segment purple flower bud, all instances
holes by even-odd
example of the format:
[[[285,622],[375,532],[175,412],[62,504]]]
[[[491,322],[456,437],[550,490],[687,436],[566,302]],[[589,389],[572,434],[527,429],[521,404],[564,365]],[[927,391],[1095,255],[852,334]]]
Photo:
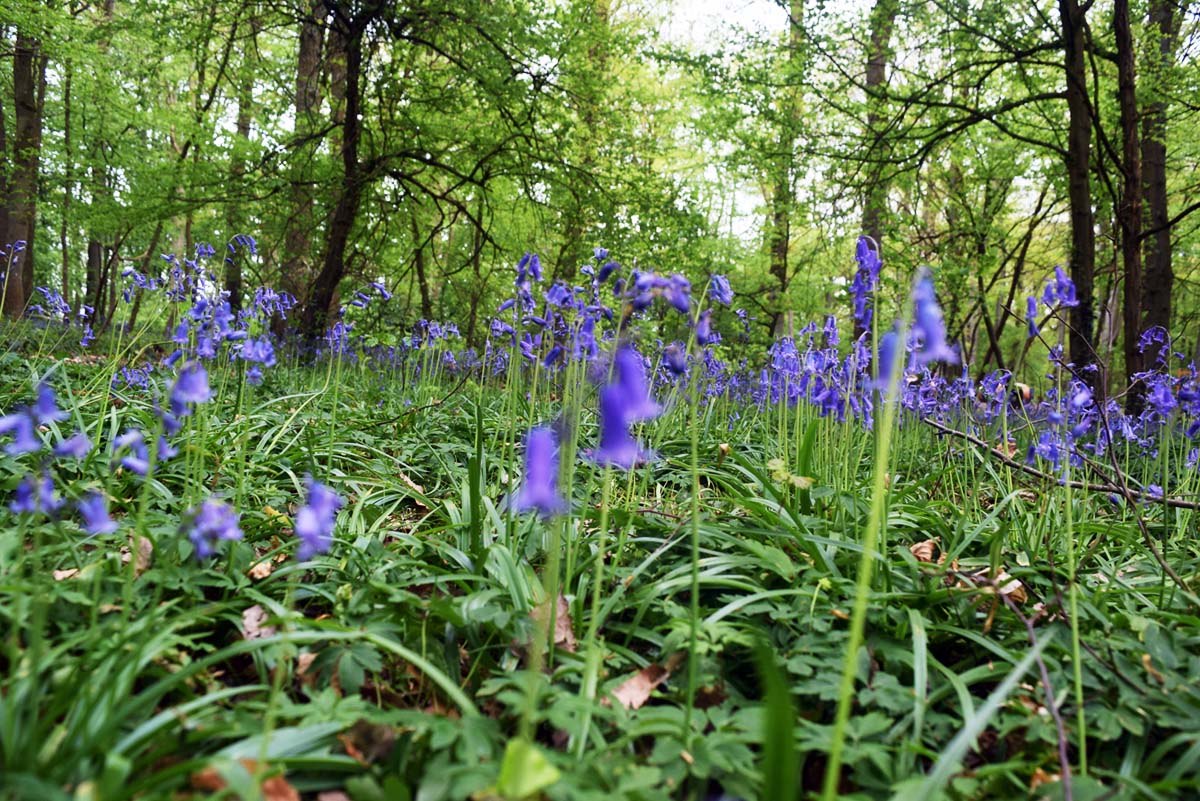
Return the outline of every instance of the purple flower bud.
[[[1026,312],[1028,331],[1028,337],[1031,338],[1037,337],[1039,332],[1036,321],[1037,313],[1037,304],[1036,299],[1032,296],[1027,297],[1027,312]]]
[[[516,512],[536,511],[545,518],[559,514],[566,510],[567,504],[557,490],[559,465],[557,437],[552,429],[545,427],[531,429],[526,440],[524,477],[521,488],[515,499],[514,508]]]
[[[36,436],[32,419],[26,411],[19,411],[0,418],[0,435],[9,434],[13,435],[13,442],[6,445],[4,449],[9,455],[16,456],[26,453],[38,452],[42,446],[41,440]]]
[[[83,499],[79,501],[77,506],[83,521],[83,527],[86,533],[91,536],[114,533],[119,525],[109,517],[107,498],[100,493],[92,492]]]
[[[170,403],[172,410],[181,415],[186,414],[187,404],[208,402],[212,397],[205,368],[199,362],[192,362],[187,364],[182,368],[170,393]]]
[[[181,531],[185,533],[196,549],[196,557],[202,559],[212,556],[220,540],[240,540],[243,536],[238,523],[238,515],[232,508],[222,501],[213,498],[203,502],[199,508],[193,507],[187,511]]]
[[[38,385],[37,392],[37,399],[31,410],[33,416],[39,425],[47,425],[52,422],[57,422],[67,419],[68,414],[58,408],[54,391],[49,384],[43,382]]]
[[[305,481],[307,495],[306,504],[297,512],[294,523],[294,533],[302,541],[297,551],[297,558],[304,562],[317,554],[327,552],[332,544],[332,534],[336,520],[337,513],[343,504],[342,500],[335,492],[306,475]]]
[[[913,330],[920,342],[920,346],[913,354],[913,366],[919,368],[933,362],[945,362],[956,365],[959,361],[957,353],[947,344],[944,322],[942,312],[937,302],[932,277],[928,269],[923,269],[914,287],[912,295],[914,310]]]
[[[625,419],[630,423],[652,419],[661,413],[661,407],[651,399],[643,359],[631,346],[625,345],[619,347],[614,356],[615,387],[623,398]]]
[[[590,452],[589,457],[598,464],[629,470],[644,463],[651,455],[644,451],[628,430],[627,401],[621,388],[615,385],[603,387],[599,394],[600,440],[599,447]]]
[[[55,447],[54,454],[59,457],[82,458],[90,452],[93,446],[91,439],[82,432],[77,432],[69,438],[62,441]]]
[[[727,306],[731,305],[734,295],[729,281],[727,277],[715,274],[710,277],[709,294],[710,299],[714,302]]]

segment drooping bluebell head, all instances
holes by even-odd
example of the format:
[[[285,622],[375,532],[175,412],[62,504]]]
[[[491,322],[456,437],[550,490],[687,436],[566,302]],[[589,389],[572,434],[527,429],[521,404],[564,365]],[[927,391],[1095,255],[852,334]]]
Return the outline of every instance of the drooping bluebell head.
[[[521,486],[514,503],[514,509],[519,513],[535,511],[544,517],[550,517],[566,511],[567,503],[558,490],[559,466],[558,445],[556,433],[550,427],[536,427],[527,434],[524,463],[525,468]]]
[[[114,533],[119,525],[109,516],[107,499],[102,493],[92,492],[78,502],[78,509],[83,520],[83,529],[90,536]]]
[[[1028,338],[1034,338],[1038,336],[1039,331],[1036,320],[1037,316],[1038,308],[1036,300],[1032,295],[1027,298],[1027,308],[1026,310]]]
[[[343,504],[342,500],[334,491],[307,475],[305,479],[307,496],[305,505],[298,510],[294,523],[294,532],[300,540],[300,545],[297,551],[297,558],[304,561],[317,554],[327,552],[332,544],[332,534],[336,520],[337,513]]]
[[[242,540],[242,532],[239,526],[237,513],[226,503],[213,497],[202,503],[200,507],[189,509],[184,518],[182,530],[195,547],[197,558],[203,559],[212,555],[221,540]]]
[[[39,451],[42,446],[42,441],[36,435],[33,421],[27,411],[23,409],[0,418],[0,435],[12,435],[13,441],[4,446],[5,452],[12,456],[18,456],[25,453],[33,453]]]
[[[31,410],[34,419],[40,425],[47,425],[52,422],[57,422],[67,419],[67,413],[59,409],[53,389],[49,384],[43,382],[38,384],[37,393],[37,398]]]
[[[614,355],[614,373],[615,381],[612,385],[620,394],[624,403],[624,412],[626,421],[631,423],[653,419],[661,413],[662,409],[650,396],[650,390],[642,357],[630,345],[621,345]]]
[[[629,471],[649,460],[650,454],[644,450],[629,431],[628,402],[624,392],[616,384],[601,388],[599,395],[600,442],[598,447],[590,452],[589,456],[595,463]]]
[[[714,302],[727,306],[731,305],[734,294],[727,276],[713,274],[710,278],[709,293],[710,299]]]
[[[932,276],[927,268],[923,268],[914,286],[912,295],[914,316],[912,329],[918,340],[918,345],[913,354],[914,367],[919,368],[934,362],[958,363],[958,353],[947,343],[944,320],[941,309],[937,301]]]

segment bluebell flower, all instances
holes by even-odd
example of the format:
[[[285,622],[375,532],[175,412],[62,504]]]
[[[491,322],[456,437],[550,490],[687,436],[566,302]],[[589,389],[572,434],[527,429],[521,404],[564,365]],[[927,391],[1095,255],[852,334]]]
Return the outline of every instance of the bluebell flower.
[[[913,366],[919,368],[931,363],[940,361],[956,365],[959,361],[957,353],[947,344],[945,327],[942,312],[937,302],[932,276],[927,269],[923,269],[914,287],[912,297],[914,310],[913,331],[919,339],[919,346],[913,353]]]
[[[221,540],[240,540],[243,536],[239,526],[237,513],[224,502],[214,498],[205,500],[199,508],[192,507],[185,515],[181,531],[185,533],[196,549],[197,558],[203,559],[212,555]]]
[[[602,261],[608,257],[609,253],[608,249],[598,246],[594,248],[594,259],[597,261]]]
[[[627,412],[627,399],[622,389],[614,384],[601,389],[599,395],[600,440],[599,446],[588,454],[591,459],[598,464],[629,470],[644,463],[650,456],[630,433]]]
[[[665,290],[666,297],[671,305],[683,314],[687,314],[691,307],[691,284],[687,278],[679,274],[674,274],[670,278]]]
[[[36,481],[32,475],[27,475],[16,488],[14,498],[9,505],[10,510],[15,514],[34,513],[38,510],[37,499],[37,488]]]
[[[664,348],[663,355],[663,362],[669,372],[676,376],[683,376],[687,371],[687,353],[678,341],[669,344]]]
[[[90,452],[93,446],[92,440],[87,435],[82,432],[78,432],[70,437],[60,442],[54,449],[54,454],[61,457],[82,458]]]
[[[9,455],[16,456],[26,453],[38,452],[42,446],[42,441],[35,435],[34,423],[27,411],[23,410],[0,418],[0,435],[11,434],[14,441],[6,445],[4,449]]]
[[[53,389],[46,382],[40,382],[37,389],[37,398],[31,410],[31,414],[39,425],[47,425],[52,422],[57,422],[67,419],[67,413],[59,409]]]
[[[851,285],[851,292],[854,303],[854,317],[858,330],[866,331],[870,328],[873,318],[873,294],[876,288],[881,264],[879,254],[868,237],[859,237],[856,250],[856,259],[858,267]]]
[[[899,334],[894,330],[889,330],[879,338],[878,347],[878,357],[874,379],[869,386],[874,389],[884,390],[888,388],[892,373],[896,366],[895,360],[897,348],[899,344]]]
[[[712,301],[726,306],[730,306],[733,300],[734,294],[729,281],[727,277],[715,274],[710,277],[709,296]]]
[[[650,390],[642,357],[630,345],[621,345],[614,355],[614,364],[615,382],[612,386],[616,387],[624,401],[624,411],[626,422],[638,422],[655,418],[661,413],[662,409],[650,396]]]
[[[149,470],[149,454],[142,432],[135,430],[128,430],[113,442],[113,453],[119,464],[137,475],[145,476]]]
[[[77,507],[83,520],[84,531],[91,536],[114,533],[119,525],[109,516],[107,499],[102,493],[92,492],[78,502]]]
[[[547,427],[538,427],[529,431],[526,441],[524,464],[525,468],[521,488],[515,499],[514,508],[517,512],[535,511],[544,517],[560,514],[566,510],[568,504],[558,491],[559,458],[557,438],[554,431]]]
[[[199,362],[190,362],[182,368],[170,392],[170,404],[172,411],[181,416],[187,415],[187,405],[208,402],[212,397],[206,370]]]
[[[710,344],[717,344],[720,340],[720,335],[713,331],[711,321],[712,313],[712,309],[707,309],[699,315],[695,326],[697,342],[702,346],[706,346]]]
[[[615,270],[619,269],[619,264],[614,261],[608,261],[597,271],[596,280],[597,284],[604,284],[613,273]]]
[[[1026,312],[1028,336],[1030,338],[1034,338],[1038,336],[1039,332],[1036,321],[1038,309],[1036,299],[1032,296],[1027,297],[1027,308]]]
[[[305,505],[298,510],[294,522],[294,532],[300,540],[300,545],[297,551],[297,558],[304,562],[317,554],[327,552],[332,544],[332,534],[336,519],[337,512],[343,504],[342,499],[333,491],[310,476],[306,476],[305,481],[307,498]]]

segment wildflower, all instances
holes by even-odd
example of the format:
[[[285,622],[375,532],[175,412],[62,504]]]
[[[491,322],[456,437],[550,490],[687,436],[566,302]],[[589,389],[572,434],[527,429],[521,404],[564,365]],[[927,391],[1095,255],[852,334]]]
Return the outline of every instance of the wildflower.
[[[40,425],[47,425],[52,422],[58,422],[64,420],[68,417],[67,413],[58,408],[54,391],[49,384],[43,382],[38,385],[37,394],[37,399],[30,411],[36,422]]]
[[[522,486],[515,500],[514,508],[517,512],[536,511],[544,517],[549,517],[566,511],[567,504],[557,489],[559,468],[558,445],[555,433],[551,428],[539,427],[530,430],[526,440],[524,477]]]
[[[1055,271],[1055,278],[1048,281],[1044,290],[1042,300],[1048,307],[1052,308],[1057,305],[1065,307],[1072,307],[1080,305],[1076,293],[1076,288],[1072,280],[1066,274],[1061,266],[1056,266]]]
[[[677,342],[673,342],[665,347],[663,353],[663,363],[672,374],[676,376],[681,376],[687,373],[687,355],[682,346]]]
[[[727,277],[715,274],[710,277],[709,296],[712,301],[726,306],[730,306],[733,300],[734,294],[729,281]]]
[[[607,261],[599,270],[596,277],[596,282],[599,284],[604,284],[611,275],[619,268],[619,264],[614,261]]]
[[[126,452],[117,459],[121,465],[135,474],[145,476],[149,470],[149,456],[142,432],[135,430],[128,430],[113,442],[113,450],[114,456]]]
[[[866,330],[870,328],[873,317],[872,294],[876,289],[881,262],[877,250],[871,247],[871,240],[865,236],[859,238],[856,253],[856,260],[859,265],[851,286],[851,291],[854,301],[854,317],[858,330]]]
[[[609,253],[608,249],[598,246],[594,248],[594,259],[597,261],[602,261],[608,257]]]
[[[33,475],[27,475],[17,487],[14,500],[10,504],[10,509],[14,514],[41,512],[51,515],[55,514],[63,505],[62,500],[57,496],[53,482],[48,472],[44,472],[40,480],[35,479]]]
[[[630,420],[627,415],[627,400],[625,394],[619,386],[611,385],[603,388],[599,394],[600,438],[599,447],[590,452],[590,458],[598,464],[629,470],[644,463],[650,456],[631,435],[628,428]]]
[[[942,312],[937,302],[932,277],[927,269],[923,269],[914,287],[912,296],[914,308],[913,330],[920,340],[920,347],[912,353],[914,366],[918,368],[933,362],[942,361],[956,365],[959,360],[956,352],[950,347],[945,338],[946,334]]]
[[[1032,339],[1038,336],[1039,332],[1036,321],[1037,313],[1037,302],[1033,296],[1027,297],[1027,309],[1026,314],[1028,330],[1028,337]]]
[[[32,475],[27,475],[18,486],[15,492],[15,496],[9,507],[14,514],[33,513],[37,511],[36,492],[36,484]]]
[[[77,459],[82,458],[88,454],[92,448],[93,444],[90,438],[82,432],[78,432],[68,438],[62,441],[54,448],[54,455],[62,457],[68,457]]]
[[[711,344],[715,344],[720,341],[720,335],[712,330],[711,322],[712,310],[707,308],[698,318],[695,326],[697,342],[702,346]]]
[[[306,504],[297,512],[294,523],[294,532],[301,541],[296,557],[304,562],[316,554],[328,552],[332,542],[332,535],[337,513],[344,502],[335,492],[306,475],[305,481],[307,495]]]
[[[652,419],[661,413],[661,407],[651,399],[643,359],[631,346],[620,346],[614,356],[614,369],[616,381],[613,385],[623,398],[625,419],[631,423]]]
[[[13,456],[40,451],[42,443],[35,433],[33,421],[25,409],[15,413],[0,417],[0,434],[9,434],[13,435],[13,441],[4,447],[5,452]]]
[[[213,554],[220,540],[240,540],[243,536],[238,524],[238,514],[230,507],[218,499],[207,499],[199,508],[193,507],[187,511],[181,531],[185,532],[195,548],[197,557],[203,559]]]
[[[77,507],[83,520],[83,530],[91,536],[112,533],[117,530],[118,524],[109,516],[106,496],[97,492],[93,492],[78,502]]]
[[[668,302],[681,313],[686,314],[691,310],[690,301],[691,285],[687,278],[679,274],[673,274],[665,288],[665,292]]]
[[[198,362],[192,362],[187,364],[182,368],[170,393],[170,406],[175,413],[181,416],[186,414],[187,404],[201,403],[208,402],[212,396],[205,368]]]

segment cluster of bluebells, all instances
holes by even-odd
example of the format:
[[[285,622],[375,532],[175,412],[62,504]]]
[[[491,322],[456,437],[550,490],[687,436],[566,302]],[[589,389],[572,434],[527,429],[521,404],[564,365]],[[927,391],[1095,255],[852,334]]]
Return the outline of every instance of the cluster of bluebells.
[[[297,511],[294,522],[294,533],[300,541],[296,557],[301,560],[308,560],[314,555],[327,552],[332,544],[332,535],[337,514],[343,503],[342,499],[329,488],[307,476],[305,480],[306,494],[306,503]]]

